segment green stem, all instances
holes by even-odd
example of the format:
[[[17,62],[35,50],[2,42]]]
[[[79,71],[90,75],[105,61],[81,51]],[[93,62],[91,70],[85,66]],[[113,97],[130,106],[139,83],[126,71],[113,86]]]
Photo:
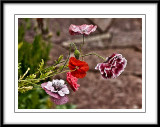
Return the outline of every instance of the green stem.
[[[22,77],[19,78],[22,79],[23,79],[30,69],[29,67],[25,73],[24,73]]]
[[[86,54],[79,57],[91,56],[89,55],[95,55],[100,58],[104,60],[105,61],[107,60],[103,57],[95,53],[88,53],[90,54]]]
[[[25,80],[25,82],[28,82],[29,83],[37,86],[37,84],[36,84],[27,80]],[[18,80],[19,81],[19,80]],[[22,80],[21,81],[22,81]],[[24,81],[24,80],[23,80]]]
[[[51,67],[58,67],[56,66],[66,61],[64,60],[62,61],[57,64],[55,64],[46,68],[42,69],[42,71],[43,71]],[[39,73],[39,71],[38,71],[33,74],[35,74]]]
[[[23,81],[26,82],[30,81],[34,81],[39,80],[37,81],[45,80],[45,79],[56,75],[59,74],[71,71],[72,70],[64,70],[66,71],[56,73],[54,74],[41,79],[42,78],[36,79],[32,79],[22,80],[18,80],[19,82]]]
[[[71,43],[70,44],[69,53],[67,58],[64,64],[62,70],[61,68],[61,73],[64,68],[66,64],[70,57],[70,55],[72,44],[74,44],[75,48],[76,47],[74,43]]]
[[[84,44],[84,33],[83,36],[83,44],[82,47]]]
[[[77,48],[75,44],[76,43],[70,43],[74,45],[75,50],[77,50]]]
[[[83,43],[81,44],[80,45],[80,53],[82,57],[82,61],[83,59],[82,48],[84,44],[84,34],[83,35]]]

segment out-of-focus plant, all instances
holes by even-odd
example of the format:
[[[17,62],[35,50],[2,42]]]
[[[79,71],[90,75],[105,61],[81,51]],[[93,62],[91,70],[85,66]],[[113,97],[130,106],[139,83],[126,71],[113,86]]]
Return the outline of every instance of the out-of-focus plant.
[[[18,55],[18,63],[21,63],[21,68],[19,72],[20,76],[21,75],[28,69],[29,66],[30,70],[29,73],[31,73],[35,72],[35,71],[38,67],[38,65],[41,61],[42,58],[45,62],[46,61],[49,59],[49,52],[51,47],[50,43],[48,44],[44,41],[42,39],[41,35],[36,35],[34,39],[33,43],[29,43],[25,41],[23,41],[19,42],[18,48],[19,46]]]
[[[56,105],[56,109],[75,109],[76,107],[76,105],[67,103],[68,104],[60,105]]]
[[[34,41],[31,43],[27,42],[24,38],[26,31],[31,29],[31,23],[30,19],[21,19],[22,21],[18,28],[18,77],[23,79],[25,75],[28,79],[32,79],[36,78],[34,74],[31,73],[34,73],[36,71],[39,66],[39,63],[42,61],[43,66],[45,66],[44,62],[46,62],[49,58],[49,53],[51,48],[51,44],[43,40],[42,34],[36,35],[35,34]],[[18,108],[30,109],[43,108],[51,108],[47,104],[48,97],[42,89],[38,89],[37,86],[34,86],[34,88],[28,83],[24,84],[19,82],[18,85]],[[41,60],[43,59],[44,61]]]

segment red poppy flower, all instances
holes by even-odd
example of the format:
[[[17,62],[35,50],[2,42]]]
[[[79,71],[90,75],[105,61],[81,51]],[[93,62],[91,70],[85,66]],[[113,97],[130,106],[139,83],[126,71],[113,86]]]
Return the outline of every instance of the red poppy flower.
[[[85,25],[87,24],[79,25],[75,25],[71,24],[69,28],[69,33],[72,35],[89,35],[90,33],[95,31],[97,27],[95,24],[95,26],[93,25]]]
[[[71,57],[69,61],[69,67],[71,71],[71,73],[74,77],[79,78],[84,78],[86,74],[86,73],[89,69],[89,67],[87,63],[83,61],[78,60],[74,57]]]
[[[72,73],[70,72],[68,72],[67,75],[67,81],[71,87],[74,92],[78,90],[78,87],[80,87],[79,83],[78,85],[77,83],[78,79],[70,74]]]

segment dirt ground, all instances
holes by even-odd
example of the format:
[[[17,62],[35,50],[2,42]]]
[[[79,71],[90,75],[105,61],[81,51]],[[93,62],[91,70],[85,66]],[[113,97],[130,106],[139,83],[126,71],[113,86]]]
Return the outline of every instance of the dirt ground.
[[[78,35],[74,36],[70,35],[68,31],[70,24],[74,24],[78,25],[85,24],[96,24],[98,27],[96,32],[90,34],[90,36],[85,37],[85,45],[83,48],[83,54],[87,53],[94,52],[104,57],[108,57],[114,53],[119,53],[123,55],[127,60],[127,65],[124,72],[116,79],[111,79],[103,80],[99,72],[94,69],[98,62],[104,62],[95,56],[91,56],[84,59],[89,65],[90,68],[85,78],[77,80],[80,85],[79,91],[75,92],[71,91],[70,96],[69,94],[70,103],[77,105],[77,109],[138,109],[142,108],[142,20],[134,18],[102,19],[78,19],[74,18],[66,19],[53,19],[43,19],[44,27],[48,25],[48,34],[52,34],[51,40],[53,47],[50,53],[50,59],[47,63],[51,66],[57,58],[62,54],[66,58],[68,54],[68,45],[65,43],[74,42],[76,38],[78,40],[82,40],[82,36]],[[32,42],[32,36],[34,36],[33,31],[28,31],[26,37],[27,40]],[[66,74],[62,74],[53,78],[61,78],[66,80]],[[95,37],[98,39],[91,39]]]

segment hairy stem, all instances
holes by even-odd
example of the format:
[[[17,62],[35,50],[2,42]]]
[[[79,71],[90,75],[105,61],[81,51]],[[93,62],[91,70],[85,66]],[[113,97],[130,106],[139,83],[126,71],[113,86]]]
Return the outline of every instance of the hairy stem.
[[[77,49],[77,48],[75,44],[76,43],[71,43],[74,47],[76,51]]]
[[[95,53],[88,53],[90,54],[86,54],[79,57],[91,56],[89,55],[95,55],[100,58],[104,60],[105,61],[107,60],[103,57]]]
[[[82,57],[82,61],[83,59],[82,48],[84,44],[84,34],[83,35],[83,43],[81,44],[80,45],[80,53]]]
[[[66,64],[70,57],[70,55],[72,44],[74,44],[75,48],[76,47],[74,43],[71,43],[70,44],[69,53],[67,59],[66,59],[62,69],[61,68],[61,73],[64,68]]]
[[[84,44],[84,33],[83,36],[83,44],[82,47]]]

